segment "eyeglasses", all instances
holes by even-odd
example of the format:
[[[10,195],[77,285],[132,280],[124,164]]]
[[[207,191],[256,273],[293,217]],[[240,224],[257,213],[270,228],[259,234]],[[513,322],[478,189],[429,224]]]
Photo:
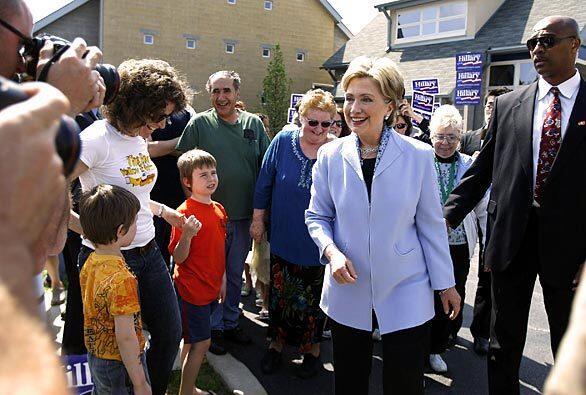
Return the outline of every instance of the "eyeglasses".
[[[339,127],[342,127],[343,123],[341,120],[337,120],[339,121],[334,121],[332,122],[332,126],[335,125]]]
[[[315,127],[321,124],[322,127],[325,128],[329,128],[335,122],[329,121],[322,121],[320,124],[320,122],[316,120],[312,120],[308,119],[307,121],[310,127]]]
[[[535,37],[528,39],[526,43],[527,47],[530,51],[534,51],[534,50],[538,44],[542,45],[544,49],[549,49],[559,44],[562,40],[572,38],[576,38],[575,36],[557,37],[553,35],[544,35],[546,36]]]
[[[435,135],[431,137],[431,139],[437,142],[442,141],[446,141],[449,143],[453,143],[459,140],[459,137],[454,135]]]
[[[20,38],[21,42],[17,50],[20,53],[24,47],[33,45],[33,39],[24,35],[20,31],[10,24],[2,19],[0,19],[0,25],[7,29]]]
[[[396,123],[395,125],[395,129],[402,129],[406,127],[408,125],[405,123]]]
[[[164,120],[166,124],[169,123],[172,115],[172,113],[170,114],[166,114],[164,113],[159,116],[160,117],[154,118],[153,116],[152,121],[152,123],[160,123]]]

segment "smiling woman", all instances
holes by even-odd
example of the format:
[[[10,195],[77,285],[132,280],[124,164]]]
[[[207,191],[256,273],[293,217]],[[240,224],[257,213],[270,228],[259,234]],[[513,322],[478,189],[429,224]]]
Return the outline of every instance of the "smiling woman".
[[[131,244],[122,250],[126,263],[138,280],[142,316],[152,336],[149,349],[146,355],[153,393],[164,393],[174,361],[181,334],[180,319],[177,300],[165,262],[154,240],[155,233],[153,214],[161,217],[172,225],[182,226],[184,219],[178,212],[150,199],[150,194],[157,177],[157,170],[150,157],[145,139],[154,129],[163,127],[169,114],[184,108],[189,98],[190,92],[185,81],[180,78],[174,68],[162,60],[127,60],[117,68],[121,78],[119,94],[105,109],[105,120],[95,122],[81,133],[82,152],[78,166],[75,170],[72,178],[79,176],[83,192],[101,184],[117,185],[132,192],[140,202],[140,209],[137,216],[137,232]],[[78,266],[82,266],[94,248],[93,244],[85,238],[78,259]],[[75,213],[73,213],[70,227],[81,233]]]
[[[358,58],[351,62],[342,82],[346,98],[344,108],[345,117],[353,134],[325,145],[320,149],[314,167],[310,202],[305,214],[306,225],[319,251],[319,259],[326,267],[320,306],[331,320],[334,355],[336,394],[368,393],[372,344],[371,331],[377,323],[382,335],[384,394],[398,393],[410,395],[423,394],[423,371],[430,321],[434,315],[433,290],[442,290],[442,304],[454,319],[460,310],[460,298],[453,287],[454,279],[433,167],[433,152],[426,144],[398,134],[389,126],[398,101],[404,96],[403,79],[396,65],[388,59]]]

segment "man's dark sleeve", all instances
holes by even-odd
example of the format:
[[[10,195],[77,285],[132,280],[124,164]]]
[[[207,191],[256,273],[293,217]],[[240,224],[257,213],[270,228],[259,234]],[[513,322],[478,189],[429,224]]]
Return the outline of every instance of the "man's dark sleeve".
[[[477,158],[463,176],[460,182],[451,193],[444,206],[444,217],[453,229],[460,224],[468,213],[472,211],[484,196],[492,181],[492,175],[494,159],[495,145],[497,136],[498,114],[497,100],[495,100],[494,109],[488,129],[487,139],[486,143],[480,152]]]

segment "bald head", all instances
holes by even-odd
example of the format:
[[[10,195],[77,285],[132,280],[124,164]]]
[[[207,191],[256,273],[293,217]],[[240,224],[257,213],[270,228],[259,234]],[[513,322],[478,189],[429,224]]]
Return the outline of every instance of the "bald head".
[[[534,32],[542,30],[554,30],[560,34],[562,34],[565,36],[573,36],[579,39],[579,26],[576,20],[570,17],[557,15],[559,16],[551,16],[541,19],[533,28]]]
[[[31,14],[26,4],[21,0],[2,0],[0,3],[0,18],[5,20],[13,18],[14,16],[18,16],[23,15],[27,17]]]

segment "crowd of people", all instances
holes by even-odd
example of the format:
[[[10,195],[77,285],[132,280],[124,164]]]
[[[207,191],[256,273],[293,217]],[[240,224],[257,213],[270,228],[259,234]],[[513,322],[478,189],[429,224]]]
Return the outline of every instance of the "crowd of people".
[[[470,260],[479,242],[481,260],[472,331],[476,353],[487,356],[490,394],[519,394],[519,372],[534,281],[540,277],[556,366],[545,390],[549,394],[585,394],[584,286],[577,296],[573,321],[569,317],[586,256],[583,220],[586,208],[585,175],[586,167],[585,125],[586,85],[574,66],[580,43],[578,24],[569,17],[547,17],[537,24],[527,45],[540,78],[536,83],[513,92],[489,91],[485,103],[485,126],[466,134],[459,110],[450,104],[440,106],[429,121],[418,116],[405,100],[404,76],[392,60],[361,57],[352,61],[343,77],[344,105],[339,109],[331,93],[318,89],[308,91],[299,102],[296,124],[272,134],[266,115],[247,112],[239,99],[241,80],[237,72],[222,70],[211,74],[206,84],[212,108],[196,113],[189,105],[193,94],[179,72],[164,60],[130,59],[117,66],[120,82],[117,94],[105,104],[106,85],[95,67],[103,54],[78,38],[59,59],[53,59],[50,41],[41,52],[38,68],[48,83],[15,84],[5,79],[26,70],[20,50],[31,41],[32,17],[23,1],[13,0],[0,3],[0,83],[24,93],[27,99],[0,111],[0,134],[4,135],[0,168],[1,208],[0,316],[6,325],[0,337],[0,391],[66,393],[65,376],[40,322],[34,283],[48,257],[62,253],[67,267],[68,286],[62,354],[87,354],[95,393],[165,394],[182,339],[180,394],[208,394],[194,386],[206,352],[225,355],[232,343],[249,344],[252,338],[239,326],[241,296],[249,291],[252,279],[242,280],[248,255],[259,289],[259,300],[268,324],[268,348],[259,361],[263,374],[273,374],[280,368],[284,346],[296,346],[304,358],[296,374],[303,379],[319,374],[321,340],[332,331],[335,394],[368,394],[375,329],[383,346],[383,394],[423,394],[425,365],[440,373],[449,369],[441,354],[455,342],[460,329]],[[66,175],[54,141],[63,115],[78,116],[81,155],[71,173]],[[62,286],[54,268],[51,275],[56,295]]]

